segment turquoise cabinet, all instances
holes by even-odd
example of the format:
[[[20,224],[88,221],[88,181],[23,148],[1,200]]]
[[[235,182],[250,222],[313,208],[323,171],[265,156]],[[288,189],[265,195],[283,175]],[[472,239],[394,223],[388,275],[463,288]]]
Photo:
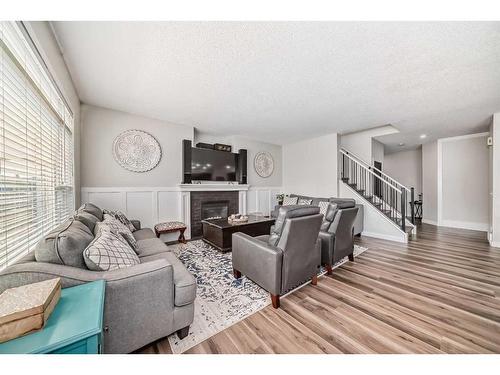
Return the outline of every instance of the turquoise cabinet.
[[[44,353],[63,354],[96,354],[101,353],[102,345],[102,338],[103,316],[105,289],[105,282],[101,280],[69,288],[63,289],[58,303],[42,330],[0,344],[0,354]]]

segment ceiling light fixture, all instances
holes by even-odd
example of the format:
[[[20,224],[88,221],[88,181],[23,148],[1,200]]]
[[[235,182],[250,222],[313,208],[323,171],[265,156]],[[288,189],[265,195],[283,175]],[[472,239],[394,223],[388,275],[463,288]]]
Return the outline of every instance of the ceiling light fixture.
[[[403,143],[399,143],[399,146],[402,147],[406,144]]]
[[[421,134],[420,137],[422,139],[426,138],[428,136],[425,134]]]

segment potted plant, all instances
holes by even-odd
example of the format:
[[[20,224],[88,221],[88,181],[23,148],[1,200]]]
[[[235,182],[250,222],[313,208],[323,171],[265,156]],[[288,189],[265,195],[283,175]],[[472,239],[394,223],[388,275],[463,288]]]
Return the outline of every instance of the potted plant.
[[[279,205],[281,206],[283,203],[283,199],[284,201],[285,194],[281,193],[279,194],[276,195],[276,197],[278,202],[278,206]]]

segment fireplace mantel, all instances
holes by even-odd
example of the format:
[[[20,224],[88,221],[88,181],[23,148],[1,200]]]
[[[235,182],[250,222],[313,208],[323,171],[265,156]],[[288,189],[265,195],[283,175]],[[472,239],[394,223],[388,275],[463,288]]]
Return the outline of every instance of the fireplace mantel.
[[[199,184],[179,184],[178,186],[181,191],[187,191],[185,192],[194,191],[248,191],[251,185],[245,184],[225,184],[201,183]]]

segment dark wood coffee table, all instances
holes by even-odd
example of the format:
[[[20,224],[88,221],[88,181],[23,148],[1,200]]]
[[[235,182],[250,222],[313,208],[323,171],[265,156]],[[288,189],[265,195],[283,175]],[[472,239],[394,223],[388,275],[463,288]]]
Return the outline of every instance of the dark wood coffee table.
[[[253,237],[270,233],[270,227],[275,224],[275,219],[273,218],[263,216],[249,215],[248,222],[242,223],[229,223],[227,219],[215,219],[203,220],[201,221],[203,229],[203,241],[213,246],[223,252],[231,251],[232,245],[232,233],[241,232],[249,235]]]

